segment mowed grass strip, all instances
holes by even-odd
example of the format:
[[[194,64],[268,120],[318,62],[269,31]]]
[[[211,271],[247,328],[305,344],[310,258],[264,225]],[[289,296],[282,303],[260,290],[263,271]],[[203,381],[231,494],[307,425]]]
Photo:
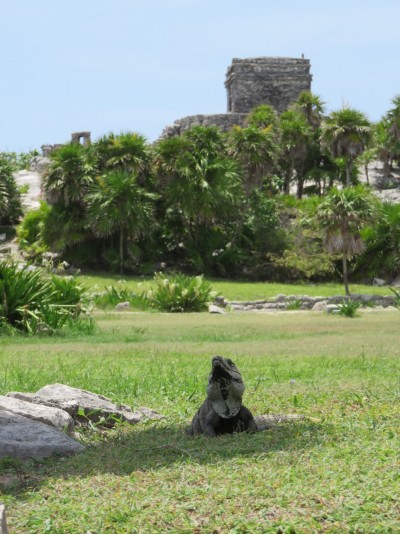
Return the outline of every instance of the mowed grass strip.
[[[398,532],[400,482],[399,445],[400,371],[399,312],[369,312],[354,320],[310,312],[270,314],[228,314],[222,317],[205,314],[97,314],[101,331],[97,336],[55,339],[3,338],[0,350],[0,394],[12,390],[33,391],[48,383],[59,382],[95,391],[136,407],[146,405],[166,415],[166,420],[128,428],[123,425],[112,431],[83,433],[80,438],[89,446],[84,454],[75,457],[23,464],[2,462],[0,472],[0,499],[7,504],[10,532],[268,532]],[[253,435],[223,436],[217,439],[187,438],[183,431],[203,399],[212,354],[232,357],[241,371],[247,387],[243,401],[255,413],[296,413],[306,415],[306,419]]]

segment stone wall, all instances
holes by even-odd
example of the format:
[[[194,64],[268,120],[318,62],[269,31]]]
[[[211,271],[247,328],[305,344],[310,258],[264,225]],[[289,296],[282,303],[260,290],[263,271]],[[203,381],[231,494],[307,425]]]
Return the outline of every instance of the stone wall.
[[[272,105],[279,112],[285,111],[298,97],[302,90],[311,90],[310,60],[302,58],[260,57],[259,58],[233,59],[231,65],[227,71],[225,84],[228,98],[228,112],[248,113],[255,107],[262,104]]]
[[[219,305],[229,306],[233,311],[280,310],[290,309],[292,304],[296,303],[296,308],[303,310],[313,310],[317,303],[323,303],[328,307],[329,312],[329,307],[336,308],[336,306],[342,304],[343,301],[352,300],[360,302],[362,307],[379,307],[386,308],[394,305],[395,301],[394,296],[369,295],[359,294],[354,294],[349,297],[344,296],[316,297],[294,295],[290,296],[282,295],[270,299],[253,301],[243,301],[221,302],[222,297],[215,302]]]
[[[167,138],[180,135],[194,126],[216,126],[223,131],[227,131],[236,125],[244,126],[247,115],[246,113],[229,113],[225,114],[217,114],[203,115],[201,114],[189,116],[176,120],[173,124],[164,128],[161,137],[163,138]]]

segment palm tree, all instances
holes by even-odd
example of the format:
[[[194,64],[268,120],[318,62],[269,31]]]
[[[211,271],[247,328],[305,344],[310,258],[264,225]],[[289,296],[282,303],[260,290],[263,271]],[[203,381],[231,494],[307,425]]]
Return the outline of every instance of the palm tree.
[[[351,173],[355,160],[368,146],[371,140],[372,134],[371,125],[365,114],[352,108],[344,108],[340,110],[332,112],[323,122],[321,128],[321,141],[322,147],[329,150],[333,158],[344,157],[346,164],[346,187],[350,186]]]
[[[393,152],[392,139],[389,131],[390,127],[388,120],[384,117],[383,119],[374,125],[373,132],[373,144],[375,151],[376,149],[377,157],[383,164],[383,173],[386,178],[390,176],[392,169]]]
[[[290,185],[295,176],[297,182],[297,196],[301,199],[304,180],[304,167],[308,153],[309,146],[312,139],[312,130],[302,113],[294,109],[290,109],[280,115],[280,123],[282,135],[281,140],[281,160],[280,164],[284,172],[284,190],[285,194],[289,194],[290,190]]]
[[[3,179],[0,175],[0,220],[7,213],[8,209],[8,192],[5,181],[3,181]]]
[[[324,231],[324,241],[328,251],[332,254],[341,254],[343,267],[343,279],[346,295],[350,295],[348,283],[348,273],[347,260],[361,253],[365,247],[360,231],[365,224],[372,219],[374,212],[374,202],[368,190],[361,186],[343,188],[342,190],[333,187],[317,208],[316,216]]]
[[[247,126],[263,129],[271,127],[274,132],[279,136],[279,119],[277,111],[272,107],[268,105],[264,104],[254,108],[249,115],[246,122]]]
[[[234,232],[235,222],[241,214],[241,206],[243,194],[241,175],[236,161],[226,155],[223,135],[216,128],[196,127],[179,137],[160,140],[155,146],[154,167],[156,178],[162,193],[162,216],[164,220],[164,235],[169,241],[168,251],[182,257],[198,270],[203,270],[212,264],[214,251],[230,243]],[[217,247],[213,240],[216,232],[219,236]],[[179,251],[176,246],[181,243]]]
[[[148,173],[150,162],[150,149],[145,137],[135,132],[122,132],[117,135],[113,133],[104,136],[98,140],[92,145],[92,149],[98,161],[100,172],[104,172],[121,170],[130,173],[135,173],[137,177],[138,183],[144,184],[148,177]]]
[[[361,269],[366,268],[369,275],[382,277],[385,276],[392,279],[400,274],[400,204],[385,201],[378,205],[377,216],[374,224],[368,227],[363,231],[363,235],[366,245],[366,249],[359,263]]]
[[[310,126],[314,129],[318,129],[320,126],[322,121],[322,117],[325,110],[325,104],[318,95],[314,95],[311,91],[307,90],[303,90],[300,94],[298,98],[293,107],[303,113],[306,119]]]
[[[154,205],[155,195],[147,191],[137,183],[138,179],[137,174],[116,170],[99,177],[91,184],[87,197],[87,221],[96,237],[107,237],[117,233],[119,237],[119,266],[121,274],[124,269],[126,244],[140,235],[147,229],[151,227],[153,220]]]
[[[244,173],[244,185],[247,199],[254,190],[260,190],[267,175],[272,172],[276,164],[279,151],[279,147],[276,142],[274,134],[271,127],[267,127],[263,129],[252,127],[242,128],[238,126],[233,128],[228,135],[228,154],[238,161],[242,166]]]
[[[89,186],[92,182],[96,169],[95,163],[88,149],[77,143],[65,144],[50,155],[51,161],[48,169],[42,180],[42,185],[46,198],[51,204],[60,203],[67,207],[73,204],[83,207],[85,195]]]
[[[9,159],[4,155],[0,154],[0,223],[8,225],[12,225],[17,223],[23,213],[21,201],[21,195],[19,191],[13,175],[13,166]]]

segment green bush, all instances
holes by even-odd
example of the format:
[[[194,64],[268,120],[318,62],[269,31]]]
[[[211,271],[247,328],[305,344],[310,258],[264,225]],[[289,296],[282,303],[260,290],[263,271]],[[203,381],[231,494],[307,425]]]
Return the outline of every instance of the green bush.
[[[182,274],[178,274],[167,276],[159,272],[154,278],[155,286],[154,290],[147,292],[146,297],[151,306],[160,310],[170,312],[195,312],[204,310],[217,294],[212,289],[210,283],[204,280],[202,276],[193,277]]]
[[[19,219],[22,214],[21,196],[12,173],[13,173],[13,167],[4,155],[0,153],[0,224],[4,225],[15,224]]]
[[[354,300],[349,299],[347,300],[343,299],[342,304],[338,305],[339,311],[339,315],[347,317],[352,318],[356,317],[358,315],[357,312],[361,305],[361,302]]]
[[[15,264],[11,262],[0,262],[0,321],[7,324],[11,327],[30,334],[50,334],[57,333],[69,325],[73,320],[77,320],[82,311],[87,311],[81,304],[85,301],[84,294],[85,289],[80,286],[74,278],[62,280],[54,276],[50,278],[46,277],[44,271],[40,269],[32,270],[28,265],[21,269]]]
[[[145,296],[134,292],[126,288],[117,288],[114,286],[106,287],[104,292],[96,293],[93,297],[93,302],[96,307],[101,309],[114,308],[118,303],[125,302],[129,302],[132,307],[142,309],[148,308],[148,302]]]
[[[391,290],[394,295],[395,299],[394,302],[394,306],[399,309],[400,309],[400,290],[398,290],[394,288],[390,287],[389,289]]]

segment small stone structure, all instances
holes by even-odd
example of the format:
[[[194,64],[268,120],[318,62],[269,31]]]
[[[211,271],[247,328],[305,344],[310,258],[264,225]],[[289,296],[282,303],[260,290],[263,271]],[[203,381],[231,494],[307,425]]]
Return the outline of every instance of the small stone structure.
[[[231,129],[234,125],[244,126],[248,115],[252,109],[261,104],[267,104],[273,107],[279,112],[285,111],[298,97],[302,90],[311,90],[310,60],[302,58],[268,57],[260,57],[244,59],[233,59],[227,71],[225,84],[228,100],[227,113],[206,115],[200,114],[188,116],[177,120],[171,125],[166,127],[161,134],[161,138],[167,138],[179,135],[196,125],[207,126],[215,126],[224,131]]]
[[[42,154],[42,156],[47,158],[50,154],[59,148],[63,146],[63,144],[46,144],[41,146]]]
[[[87,131],[83,131],[81,132],[75,132],[71,134],[71,143],[74,143],[83,144],[83,146],[89,146],[91,143],[91,137],[90,139],[91,132]]]
[[[302,58],[270,57],[260,57],[245,59],[233,59],[231,65],[227,71],[225,85],[227,91],[228,101],[227,112],[250,113],[253,108],[262,104],[267,104],[273,107],[280,113],[286,110],[298,97],[303,90],[311,90],[310,60]]]

